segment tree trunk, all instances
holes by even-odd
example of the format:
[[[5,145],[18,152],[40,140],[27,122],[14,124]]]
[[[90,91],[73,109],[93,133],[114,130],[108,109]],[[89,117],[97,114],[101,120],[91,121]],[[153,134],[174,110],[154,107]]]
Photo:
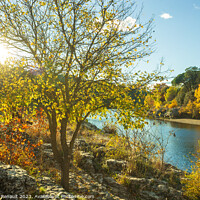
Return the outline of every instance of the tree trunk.
[[[65,158],[61,164],[61,184],[64,189],[68,192],[69,192],[69,177],[70,161],[71,160],[70,157],[72,156],[68,156],[68,158]]]

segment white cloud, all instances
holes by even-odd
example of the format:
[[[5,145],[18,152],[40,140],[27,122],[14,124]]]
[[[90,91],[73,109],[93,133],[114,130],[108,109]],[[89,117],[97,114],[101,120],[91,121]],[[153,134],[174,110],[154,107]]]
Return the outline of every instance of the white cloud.
[[[161,15],[159,16],[164,19],[168,19],[173,18],[169,13],[164,13]]]
[[[132,30],[135,28],[139,27],[138,23],[137,25],[136,23],[136,19],[131,18],[133,17],[128,17],[124,20],[121,20],[115,19],[106,23],[103,28],[102,31],[107,30],[114,29],[118,29],[116,30],[124,32]],[[100,23],[98,22],[102,23],[102,19],[101,18],[94,21],[98,23]]]
[[[136,23],[136,19],[133,19],[132,17],[128,17],[124,20],[120,20],[116,19],[112,21],[109,21],[107,25],[108,26],[104,28],[109,29],[113,28],[118,30],[119,31],[123,31],[123,32],[132,30],[133,29],[139,26]]]
[[[135,24],[137,28],[139,26],[137,25],[136,24],[136,19],[134,19],[131,17],[127,17],[125,20],[120,22],[120,24],[119,29],[123,31],[128,31],[134,28]]]
[[[193,4],[193,6],[195,9],[200,10],[200,6],[199,6],[195,4]]]

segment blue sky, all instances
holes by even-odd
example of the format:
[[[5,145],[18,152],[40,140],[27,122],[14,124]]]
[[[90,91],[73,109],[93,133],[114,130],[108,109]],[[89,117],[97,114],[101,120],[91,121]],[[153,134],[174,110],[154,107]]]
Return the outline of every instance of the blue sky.
[[[185,71],[186,67],[195,66],[200,67],[200,0],[144,0],[142,1],[137,1],[140,7],[143,3],[144,8],[141,16],[143,21],[148,19],[153,16],[155,20],[154,22],[155,28],[154,27],[155,32],[153,36],[156,40],[156,52],[152,54],[149,58],[149,64],[144,62],[140,62],[137,69],[145,70],[149,71],[149,69],[153,70],[157,67],[160,61],[163,56],[165,65],[163,70],[170,69],[174,70],[171,75],[175,76]]]

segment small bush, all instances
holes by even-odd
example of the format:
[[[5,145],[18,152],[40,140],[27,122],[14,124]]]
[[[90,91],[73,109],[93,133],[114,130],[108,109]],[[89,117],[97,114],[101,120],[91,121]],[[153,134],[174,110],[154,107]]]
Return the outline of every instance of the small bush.
[[[131,183],[129,177],[128,179],[126,175],[123,175],[119,177],[118,176],[117,181],[118,183],[124,185],[126,187],[128,188],[126,189],[131,189]]]
[[[133,158],[135,159],[131,159],[128,163],[127,168],[127,174],[131,176],[142,177],[146,177],[150,175],[155,174],[156,170],[155,170],[153,165],[150,160],[143,158]]]
[[[80,166],[79,165],[81,161],[81,157],[82,159],[80,152],[76,150],[73,154],[73,161],[76,166]]]
[[[181,182],[185,185],[183,189],[184,189],[184,194],[190,198],[193,199],[200,199],[200,147],[199,149],[196,156],[197,159],[194,166],[192,168],[192,172],[190,174],[186,174],[185,177],[185,179]],[[200,146],[200,140],[199,142],[199,148]]]
[[[26,169],[31,171],[36,158],[34,153],[35,149],[39,147],[42,143],[42,141],[39,142],[35,144],[31,142],[27,139],[22,136],[26,133],[23,132],[25,128],[23,124],[22,127],[17,121],[13,121],[5,126],[1,126],[0,133],[1,133],[0,144],[0,160],[7,164],[18,165]]]
[[[117,126],[112,124],[106,124],[102,129],[103,132],[106,133],[112,134],[115,135],[117,134]]]
[[[112,136],[110,140],[107,144],[108,151],[106,151],[105,157],[108,159],[125,160],[127,160],[129,158],[130,154],[130,149],[127,142],[125,137],[120,137],[122,136],[114,135],[116,136]]]

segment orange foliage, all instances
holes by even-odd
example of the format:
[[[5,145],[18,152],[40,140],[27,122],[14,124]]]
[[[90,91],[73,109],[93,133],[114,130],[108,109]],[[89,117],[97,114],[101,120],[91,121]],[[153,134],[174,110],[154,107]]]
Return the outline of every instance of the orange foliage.
[[[39,139],[43,140],[43,141],[48,143],[51,142],[50,137],[50,133],[48,123],[44,114],[43,110],[41,109],[36,111],[35,118],[33,123],[30,127],[29,125],[28,128],[26,131],[30,136],[33,140],[37,140]]]
[[[1,132],[0,145],[0,160],[7,164],[20,165],[18,166],[25,167],[30,167],[35,159],[34,149],[39,147],[42,143],[42,141],[41,141],[36,144],[31,144],[31,142],[23,138],[23,131],[26,127],[26,125],[24,125],[18,124],[18,120],[16,119],[10,123],[6,125],[5,126],[1,125],[0,134]]]
[[[172,101],[168,106],[168,108],[173,108],[178,106],[178,104],[176,100],[174,98]]]

